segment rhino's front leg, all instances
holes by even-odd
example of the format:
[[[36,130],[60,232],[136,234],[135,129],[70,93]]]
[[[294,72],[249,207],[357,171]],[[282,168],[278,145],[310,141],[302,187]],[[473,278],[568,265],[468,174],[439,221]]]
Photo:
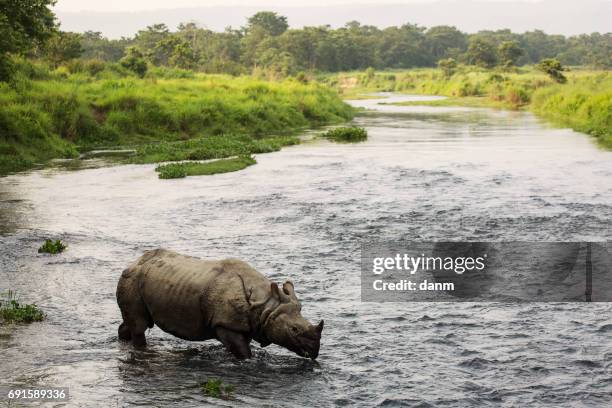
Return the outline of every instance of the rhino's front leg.
[[[249,339],[244,335],[238,332],[233,331],[222,327],[216,327],[216,335],[218,340],[221,341],[228,351],[232,353],[236,358],[241,359],[246,359],[251,358],[252,354],[249,345]]]

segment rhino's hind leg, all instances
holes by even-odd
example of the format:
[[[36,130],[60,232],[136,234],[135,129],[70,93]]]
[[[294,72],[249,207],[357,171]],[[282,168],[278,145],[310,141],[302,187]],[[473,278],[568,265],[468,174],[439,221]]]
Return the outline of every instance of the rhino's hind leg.
[[[241,359],[247,359],[252,357],[251,348],[250,350],[249,343],[250,341],[241,333],[226,329],[222,327],[216,327],[216,335],[218,340],[221,341],[228,351],[232,353],[236,358]]]
[[[153,327],[154,323],[152,318],[148,311],[146,306],[142,300],[138,298],[127,298],[129,299],[120,298],[119,305],[122,313],[123,321],[118,330],[119,338],[126,340],[131,340],[134,346],[138,347],[142,347],[146,346],[145,332],[147,328]]]

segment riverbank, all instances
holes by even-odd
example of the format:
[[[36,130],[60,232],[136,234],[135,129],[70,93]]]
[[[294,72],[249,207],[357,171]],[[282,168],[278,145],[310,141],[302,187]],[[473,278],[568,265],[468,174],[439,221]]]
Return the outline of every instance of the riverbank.
[[[205,158],[220,158],[242,153],[252,153],[277,150],[284,145],[297,143],[296,138],[287,138],[302,128],[342,122],[351,118],[354,111],[326,86],[314,83],[308,84],[292,79],[276,82],[270,82],[247,77],[197,74],[189,71],[161,70],[143,79],[107,68],[94,74],[87,72],[70,72],[63,67],[49,72],[43,67],[30,64],[14,82],[0,84],[0,135],[0,174],[28,169],[56,158],[71,158],[89,150],[109,147],[132,148],[138,153],[132,160],[139,163],[151,163],[164,158],[160,155],[151,156],[149,152],[171,143],[174,152],[190,140],[216,138],[217,142],[208,144]],[[223,139],[231,139],[234,148],[226,149],[228,143],[223,143]]]
[[[546,75],[530,67],[519,68],[512,72],[489,70],[472,67],[461,67],[449,77],[437,69],[417,69],[408,71],[386,72],[352,72],[319,77],[320,81],[337,89],[341,96],[347,100],[369,92],[389,91],[415,94],[438,95],[448,96],[448,99],[423,102],[406,102],[405,105],[453,106],[484,107],[506,109],[527,109],[561,126],[565,126],[595,136],[600,144],[608,148],[612,148],[612,78],[608,71],[590,71],[580,70],[565,72],[568,79],[567,84],[557,84]]]

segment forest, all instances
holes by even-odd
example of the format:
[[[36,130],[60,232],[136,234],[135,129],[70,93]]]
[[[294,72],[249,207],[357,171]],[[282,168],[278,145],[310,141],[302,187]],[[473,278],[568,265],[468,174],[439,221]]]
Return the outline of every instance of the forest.
[[[261,11],[248,18],[245,25],[239,28],[228,27],[224,32],[214,32],[191,22],[182,23],[173,31],[164,24],[156,24],[142,29],[129,38],[107,39],[99,32],[72,33],[56,30],[45,44],[31,48],[28,52],[28,56],[45,59],[55,66],[74,59],[120,62],[133,67],[144,76],[145,62],[152,65],[193,70],[207,73],[252,74],[275,78],[295,75],[301,72],[333,72],[368,69],[401,69],[421,67],[433,67],[446,60],[460,64],[475,65],[488,68],[499,66],[507,68],[537,63],[546,58],[555,58],[564,65],[606,69],[612,67],[612,33],[594,33],[568,37],[547,34],[539,30],[517,33],[504,29],[467,34],[451,26],[423,27],[408,23],[398,27],[379,28],[352,21],[339,29],[324,25],[314,27],[290,28],[286,17],[267,11]]]

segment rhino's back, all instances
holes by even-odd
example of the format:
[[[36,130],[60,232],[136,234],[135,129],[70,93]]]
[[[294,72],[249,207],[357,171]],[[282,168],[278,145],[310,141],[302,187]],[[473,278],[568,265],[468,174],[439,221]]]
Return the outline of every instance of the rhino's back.
[[[265,297],[269,284],[266,278],[247,264],[238,260],[208,261],[182,255],[166,250],[157,250],[146,253],[136,264],[140,294],[153,320],[161,329],[178,337],[190,340],[204,340],[214,337],[214,327],[221,326],[239,331],[248,331],[250,326],[249,321],[249,309],[245,294],[254,300]]]

